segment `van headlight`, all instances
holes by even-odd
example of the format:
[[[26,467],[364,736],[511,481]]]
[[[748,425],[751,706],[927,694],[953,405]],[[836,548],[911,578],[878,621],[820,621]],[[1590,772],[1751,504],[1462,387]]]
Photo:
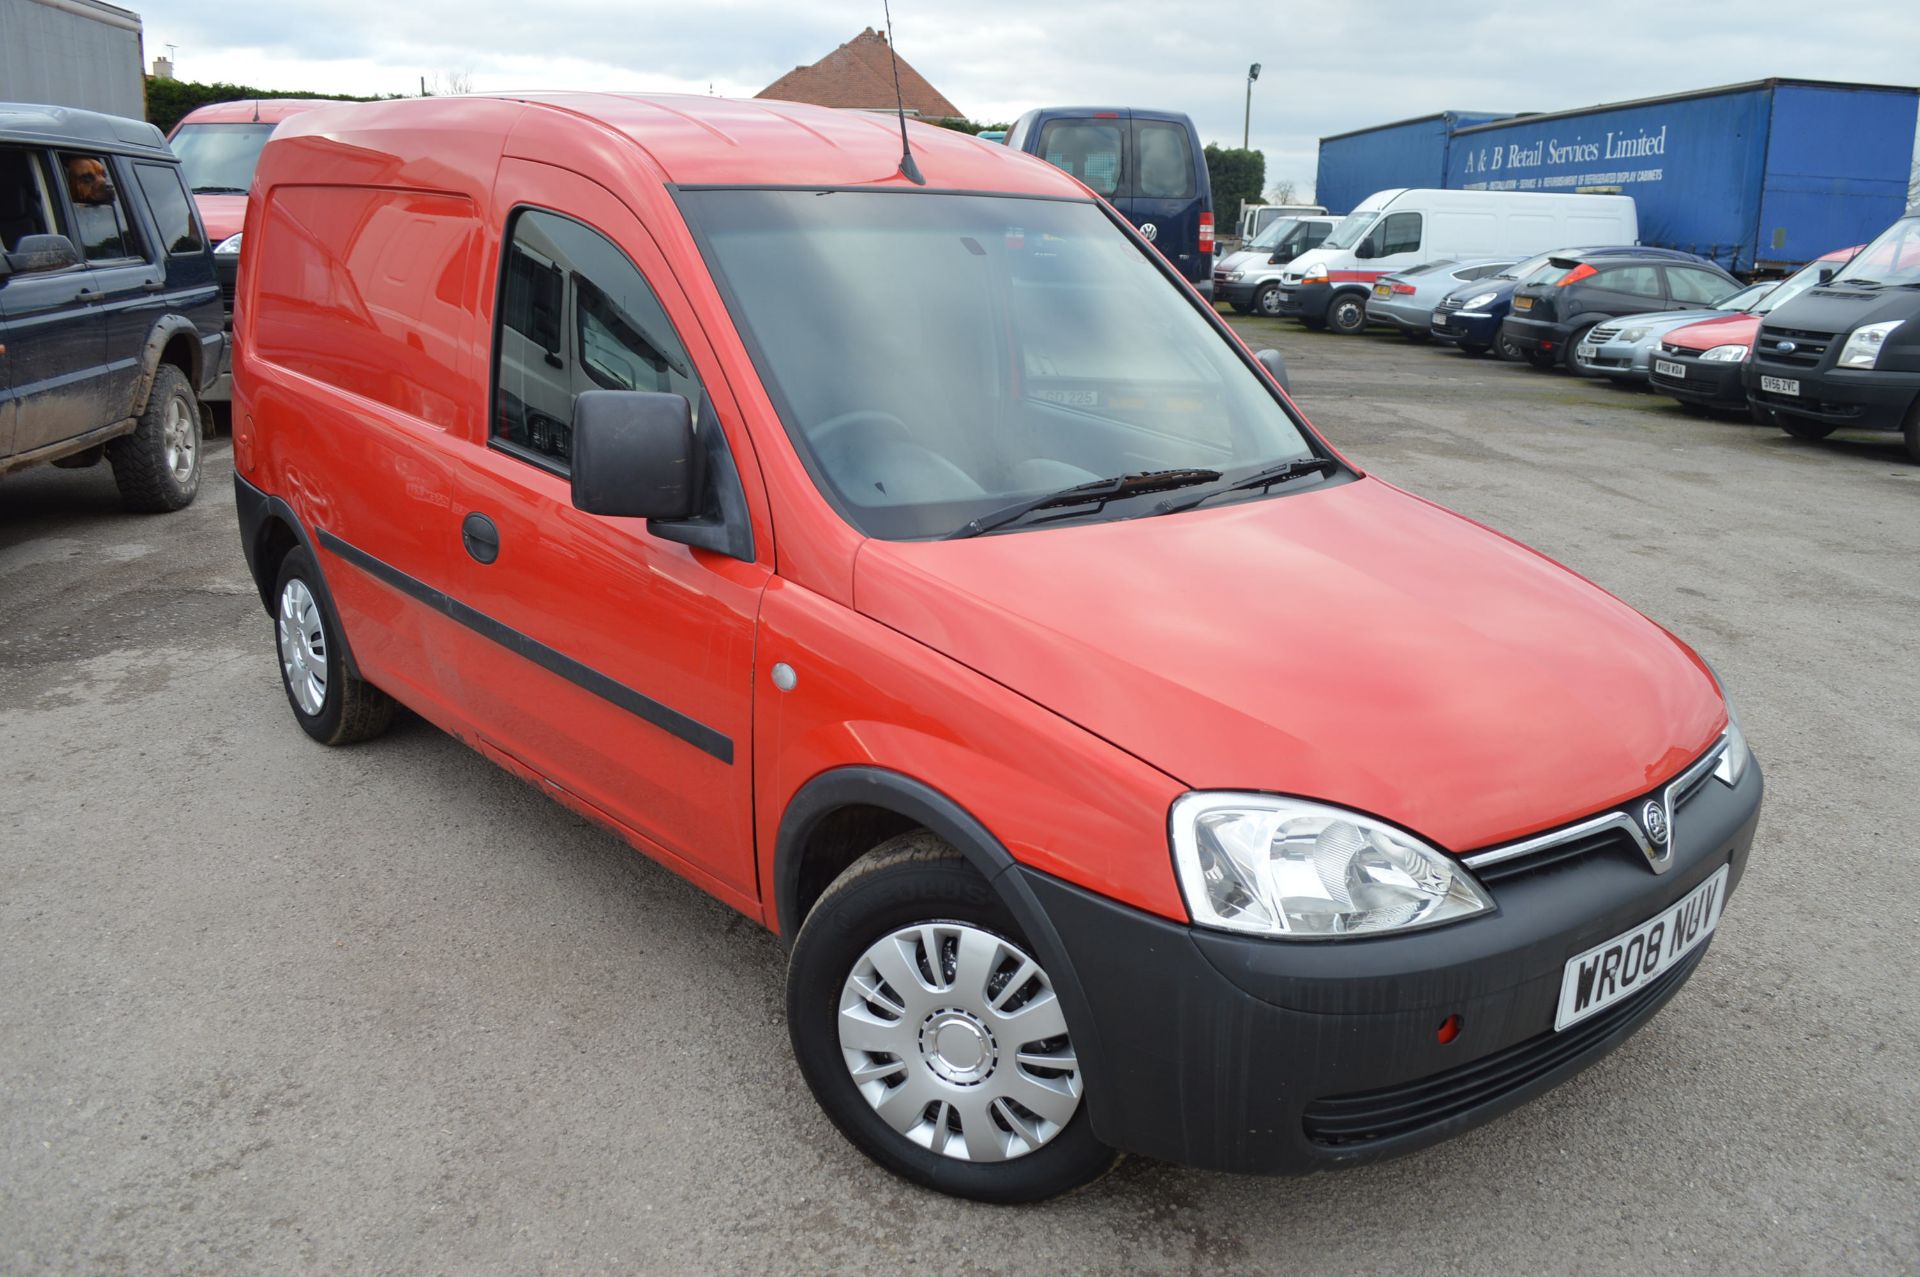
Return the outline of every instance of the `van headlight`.
[[[1194,792],[1175,800],[1171,812],[1171,839],[1181,888],[1194,923],[1215,928],[1292,939],[1327,939],[1402,931],[1445,922],[1492,910],[1492,900],[1459,863],[1399,829],[1351,811],[1297,799],[1254,793]]]
[[[235,233],[220,242],[213,250],[215,256],[237,256],[241,251],[243,233]]]
[[[1700,357],[1704,362],[1743,362],[1748,358],[1749,348],[1746,344],[1730,343],[1715,346],[1705,351]]]
[[[1495,292],[1490,291],[1477,294],[1462,303],[1461,309],[1468,310],[1474,310],[1493,302],[1499,295]]]
[[[1836,366],[1840,368],[1869,369],[1874,368],[1886,338],[1905,321],[1896,320],[1864,325],[1853,330],[1842,349]]]
[[[1323,264],[1308,266],[1300,276],[1301,282],[1308,283],[1325,282],[1329,279],[1328,268]]]

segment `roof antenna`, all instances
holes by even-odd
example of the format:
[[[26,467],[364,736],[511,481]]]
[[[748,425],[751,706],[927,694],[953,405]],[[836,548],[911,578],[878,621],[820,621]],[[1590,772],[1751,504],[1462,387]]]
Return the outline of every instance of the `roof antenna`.
[[[890,0],[882,0],[887,28],[887,41],[892,69],[903,149],[903,153],[898,173],[917,185],[926,185],[926,181],[918,168],[910,149],[904,112],[904,103],[899,82],[897,54],[894,49],[893,35],[890,14]]]

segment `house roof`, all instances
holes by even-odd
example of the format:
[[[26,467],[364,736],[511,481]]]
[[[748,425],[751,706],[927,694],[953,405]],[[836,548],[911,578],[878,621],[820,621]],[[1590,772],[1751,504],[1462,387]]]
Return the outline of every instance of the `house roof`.
[[[869,27],[812,65],[797,67],[754,96],[845,109],[893,110],[896,104],[893,63],[885,37]],[[963,113],[920,75],[904,58],[898,58],[899,95],[906,109],[928,119],[964,118]]]

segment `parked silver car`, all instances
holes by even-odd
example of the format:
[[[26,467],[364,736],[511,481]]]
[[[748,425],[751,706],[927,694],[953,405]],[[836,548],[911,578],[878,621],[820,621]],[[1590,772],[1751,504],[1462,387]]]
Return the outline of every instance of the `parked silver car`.
[[[1599,376],[1625,383],[1648,382],[1650,358],[1668,331],[1720,314],[1750,312],[1778,287],[1780,281],[1770,280],[1735,290],[1702,308],[1680,311],[1639,314],[1607,320],[1598,325],[1569,353],[1568,366],[1581,375]]]
[[[1382,277],[1375,282],[1365,309],[1368,322],[1392,327],[1409,340],[1423,342],[1430,338],[1430,320],[1435,307],[1455,289],[1495,274],[1514,264],[1513,258],[1433,262],[1411,267]]]

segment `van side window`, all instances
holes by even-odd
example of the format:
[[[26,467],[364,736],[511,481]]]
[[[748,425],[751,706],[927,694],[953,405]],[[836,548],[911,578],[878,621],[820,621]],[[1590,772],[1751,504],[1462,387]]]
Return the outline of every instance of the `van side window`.
[[[159,234],[162,250],[169,255],[198,253],[205,245],[177,166],[137,163],[132,167]]]
[[[1375,234],[1379,247],[1378,255],[1383,256],[1416,251],[1421,247],[1422,215],[1414,212],[1390,213]]]
[[[15,252],[21,239],[29,235],[61,233],[56,201],[52,198],[44,166],[38,153],[19,148],[0,148],[0,251]]]
[[[1194,160],[1186,128],[1170,122],[1135,120],[1134,124],[1138,165],[1135,181],[1135,194],[1144,198],[1190,199],[1195,195]]]
[[[82,256],[90,263],[140,257],[141,251],[126,209],[125,196],[114,181],[111,161],[108,156],[64,151],[59,157],[60,169],[75,220],[74,240]]]
[[[1046,123],[1041,130],[1039,153],[1046,161],[1076,177],[1101,196],[1111,198],[1120,193],[1126,176],[1125,165],[1126,137],[1122,121],[1094,119],[1058,119]]]
[[[625,254],[604,236],[573,220],[531,208],[514,215],[505,253],[495,345],[496,375],[490,432],[493,442],[548,468],[565,472],[571,459],[571,420],[574,397],[582,391],[600,389],[678,393],[698,409],[702,393],[690,361],[650,286]]]

